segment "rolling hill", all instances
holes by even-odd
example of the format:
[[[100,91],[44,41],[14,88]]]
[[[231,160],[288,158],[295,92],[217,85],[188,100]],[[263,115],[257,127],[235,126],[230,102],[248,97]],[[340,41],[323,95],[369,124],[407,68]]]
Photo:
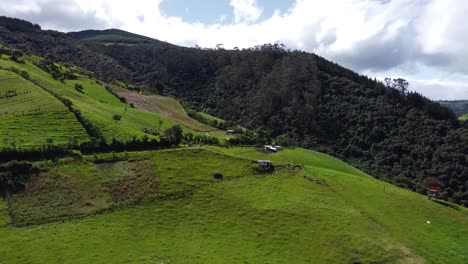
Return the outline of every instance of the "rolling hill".
[[[2,139],[1,145],[7,147],[13,144],[17,147],[21,147],[45,144],[47,138],[57,145],[65,145],[72,138],[79,143],[90,140],[85,130],[65,105],[58,98],[64,98],[72,102],[72,108],[78,110],[84,118],[97,127],[104,140],[110,142],[114,139],[124,142],[128,141],[135,137],[140,139],[145,136],[150,139],[158,137],[144,131],[155,131],[161,135],[165,129],[177,124],[181,125],[184,132],[203,136],[207,134],[223,140],[225,136],[225,132],[201,123],[188,117],[181,106],[173,99],[160,96],[142,106],[137,103],[137,108],[133,108],[130,104],[124,102],[109,91],[97,80],[78,74],[76,79],[59,81],[54,79],[52,75],[37,66],[37,62],[44,60],[35,56],[30,57],[26,56],[21,58],[21,63],[13,61],[7,56],[3,56],[0,60],[1,73],[0,86],[1,92],[6,95],[1,99],[2,121],[5,124],[0,132]],[[148,107],[153,109],[161,101],[171,102],[173,109],[177,109],[178,113],[168,116],[168,112],[146,111]],[[10,70],[27,73],[28,80]],[[14,92],[16,96],[6,97],[8,91]],[[120,115],[121,119],[117,121],[113,119],[113,115]],[[76,90],[76,85],[83,87],[80,91]],[[22,126],[17,126],[20,121]]]
[[[122,45],[108,45],[116,42],[102,41],[110,31],[85,32],[82,36],[91,36],[87,41],[64,33],[45,31],[28,22],[3,18],[0,25],[6,25],[0,31],[0,45],[45,57],[51,53],[62,64],[77,66],[90,72],[106,83],[121,82],[127,83],[143,91],[176,98],[192,105],[195,111],[201,111],[246,128],[257,133],[256,141],[260,144],[278,141],[285,145],[317,149],[342,159],[379,179],[386,179],[399,186],[424,194],[424,180],[428,177],[437,177],[443,183],[442,194],[445,199],[461,204],[468,204],[468,166],[466,156],[468,152],[468,131],[449,109],[416,93],[406,93],[340,66],[315,54],[289,50],[279,44],[270,44],[239,50],[188,48],[157,41],[153,43],[138,42]],[[120,127],[110,119],[113,114],[121,112],[122,107],[99,104],[103,116],[96,116],[89,112],[85,112],[93,122],[111,129],[102,132],[109,138],[112,132],[122,130],[117,137],[124,140],[132,134],[128,129],[139,130],[148,126],[147,120],[155,112],[147,112],[137,121],[122,120],[126,125]],[[134,36],[130,33],[116,32],[120,36]],[[127,115],[136,116],[133,110]],[[243,140],[251,145],[253,140]]]
[[[407,93],[353,72],[313,54],[288,50],[278,44],[259,46],[243,50],[185,48],[119,30],[64,33],[44,30],[26,21],[0,17],[0,263],[136,263],[468,263],[468,209],[462,205],[468,205],[468,129],[450,110],[416,93]],[[427,199],[428,179],[437,183],[437,198]],[[265,144],[284,145],[284,150],[268,153],[261,147]],[[257,165],[258,160],[270,160],[274,166],[266,168]]]
[[[239,262],[320,263],[465,263],[467,259],[468,211],[456,205],[437,200],[429,200],[424,196],[381,182],[328,155],[302,149],[287,149],[283,152],[268,154],[251,147],[239,148],[199,148],[129,153],[125,160],[113,162],[111,155],[100,155],[98,159],[111,159],[103,163],[95,162],[93,156],[85,157],[85,162],[63,161],[56,165],[46,165],[40,177],[32,179],[23,193],[12,196],[11,203],[19,221],[47,220],[44,216],[61,218],[80,217],[74,220],[20,228],[10,227],[8,217],[2,209],[0,227],[0,261],[7,262],[21,261],[35,263],[67,261],[105,263],[123,260],[127,262],[202,263],[213,262],[235,263]],[[276,167],[275,173],[266,173],[258,170],[252,161],[266,158],[271,159]],[[222,173],[224,180],[213,180],[213,173]],[[122,208],[114,210],[100,210],[113,207]],[[122,206],[136,203],[137,207]],[[93,215],[82,219],[84,213]],[[95,216],[93,210],[101,212]],[[154,186],[145,189],[140,186]]]

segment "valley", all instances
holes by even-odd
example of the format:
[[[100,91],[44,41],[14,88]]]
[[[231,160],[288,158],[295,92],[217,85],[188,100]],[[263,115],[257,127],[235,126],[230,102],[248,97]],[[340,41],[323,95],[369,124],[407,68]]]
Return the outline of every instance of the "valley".
[[[0,17],[0,263],[370,263],[468,263],[468,125],[465,112],[460,112],[466,102],[435,102],[416,92],[408,92],[403,79],[387,79],[383,82],[360,74],[312,53],[289,49],[279,43],[262,45],[244,49],[184,47],[116,29],[65,33],[49,30],[20,19]]]

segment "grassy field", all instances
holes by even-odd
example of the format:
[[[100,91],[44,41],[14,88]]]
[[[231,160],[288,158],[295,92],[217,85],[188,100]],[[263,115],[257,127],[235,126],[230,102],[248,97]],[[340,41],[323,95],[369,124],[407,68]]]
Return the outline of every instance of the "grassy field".
[[[20,194],[12,196],[11,203],[16,216],[17,225],[27,225],[81,216],[111,208],[129,205],[146,200],[183,195],[201,186],[214,182],[213,174],[219,172],[228,177],[239,177],[251,173],[251,162],[200,149],[191,150],[132,153],[132,158],[122,154],[116,155],[118,162],[112,162],[112,157],[105,154],[98,154],[92,157],[88,157],[86,162],[63,161],[58,165],[46,164],[43,168],[44,172],[40,176],[35,178],[28,183],[29,188]],[[110,159],[105,162],[100,161],[96,163],[93,159],[102,160]],[[195,168],[192,164],[198,164]]]
[[[272,154],[265,154],[253,148],[210,148],[206,149],[185,149],[128,153],[128,161],[95,164],[91,162],[95,157],[86,157],[82,163],[71,162],[52,167],[43,178],[50,181],[49,188],[63,176],[89,183],[126,182],[125,177],[142,168],[137,174],[146,181],[157,178],[156,198],[138,206],[76,220],[21,228],[12,228],[4,210],[0,215],[0,262],[42,263],[47,262],[108,263],[140,262],[145,263],[468,263],[468,210],[452,204],[429,200],[425,197],[387,184],[378,181],[328,155],[300,149],[287,150]],[[256,173],[252,161],[266,158],[273,161],[278,169],[272,174]],[[25,194],[13,197],[15,205],[32,206],[33,197],[42,195],[28,189]],[[97,188],[95,200],[114,201],[111,190]],[[50,200],[40,206],[53,207],[61,203],[62,199]],[[214,172],[223,173],[224,180],[213,180]],[[301,164],[304,169],[292,169],[288,164]],[[152,192],[143,195],[151,198]]]
[[[66,144],[70,138],[74,138],[79,142],[87,139],[87,135],[84,129],[74,116],[61,102],[39,87],[10,71],[0,70],[0,147],[8,147],[15,146],[19,147],[45,144],[48,138],[56,144]]]
[[[224,123],[225,121],[225,120],[212,116],[203,112],[197,112],[196,114],[200,116],[204,119],[210,121],[217,121],[219,123]]]
[[[8,68],[13,67],[28,73],[32,80],[47,90],[72,101],[75,108],[81,111],[84,117],[89,120],[99,128],[108,142],[113,138],[123,141],[127,141],[134,137],[140,138],[146,135],[150,138],[154,138],[155,136],[142,132],[145,129],[162,132],[173,125],[180,124],[184,132],[194,134],[205,135],[205,132],[194,130],[187,125],[173,117],[154,112],[144,111],[132,107],[128,104],[122,102],[97,82],[86,78],[82,76],[75,80],[67,80],[63,82],[55,80],[47,73],[35,66],[32,61],[39,59],[35,57],[31,58],[24,56],[25,63],[17,63],[4,58],[0,60],[0,67]],[[75,89],[75,84],[81,84],[84,88],[82,93]],[[113,115],[121,115],[122,117],[120,121],[113,120]],[[216,135],[221,138],[222,134]]]
[[[459,117],[459,119],[464,121],[468,121],[468,113],[466,114],[465,114]]]
[[[301,148],[293,149],[285,149],[277,153],[265,152],[259,150],[251,147],[235,147],[231,148],[217,147],[207,147],[211,150],[231,156],[255,160],[270,160],[276,164],[292,164],[290,165],[299,164],[330,169],[337,171],[368,177],[370,176],[343,162],[328,155],[318,152]]]
[[[128,90],[114,85],[109,86],[120,96],[126,98],[127,102],[132,103],[136,108],[147,111],[161,114],[169,117],[186,127],[199,132],[222,139],[226,137],[226,132],[202,123],[188,116],[184,109],[176,99],[169,97],[158,95],[147,95]]]

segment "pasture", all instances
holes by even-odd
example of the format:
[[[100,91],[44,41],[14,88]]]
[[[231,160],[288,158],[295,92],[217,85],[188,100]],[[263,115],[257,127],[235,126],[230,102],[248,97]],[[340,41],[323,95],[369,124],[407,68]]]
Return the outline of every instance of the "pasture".
[[[79,142],[87,140],[87,135],[84,129],[74,116],[61,102],[41,88],[24,79],[14,72],[4,70],[0,70],[0,147],[20,147],[39,146],[45,144],[67,144],[71,139]]]
[[[156,179],[158,192],[137,192],[148,198],[116,211],[64,222],[18,228],[11,227],[7,216],[1,215],[0,232],[0,262],[60,262],[72,259],[77,262],[109,263],[113,262],[200,263],[387,263],[467,263],[468,211],[453,204],[431,201],[424,196],[387,184],[374,179],[336,159],[321,153],[299,149],[289,149],[276,153],[267,154],[252,148],[211,148],[183,149],[128,153],[126,161],[93,164],[93,156],[86,156],[82,163],[63,160],[61,165],[51,165],[51,171],[87,182],[129,182],[124,178],[137,168],[142,168],[136,175],[144,181]],[[259,173],[254,163],[255,159],[270,159],[277,166],[274,173]],[[30,200],[38,193],[25,191],[29,199],[20,196],[14,197],[14,204],[31,206]],[[44,200],[43,206],[57,206],[61,199]],[[110,192],[102,197],[99,193],[95,196],[105,201],[112,201]],[[224,180],[215,180],[212,175],[217,171],[223,174]],[[44,176],[51,181],[55,179],[50,172]],[[147,163],[130,168],[133,162]],[[100,158],[110,158],[112,154],[103,154]],[[146,190],[136,183],[140,188],[126,190]],[[287,163],[303,166],[294,168]],[[82,203],[88,200],[76,199]]]

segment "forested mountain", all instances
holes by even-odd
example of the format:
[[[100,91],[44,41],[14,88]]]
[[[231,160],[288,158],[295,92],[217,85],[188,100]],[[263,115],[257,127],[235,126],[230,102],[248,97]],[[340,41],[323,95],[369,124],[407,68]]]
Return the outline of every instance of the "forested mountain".
[[[465,114],[468,114],[468,100],[457,100],[453,101],[439,101],[439,103],[447,107],[453,111],[457,116],[461,116]]]
[[[193,107],[230,121],[238,123],[263,135],[265,143],[272,140],[285,145],[298,145],[327,152],[350,162],[371,175],[420,192],[425,192],[424,180],[429,177],[437,177],[443,183],[442,196],[455,202],[468,204],[468,130],[465,124],[459,122],[451,110],[416,93],[408,93],[396,82],[385,84],[360,75],[314,54],[298,51],[291,51],[279,44],[258,46],[248,49],[224,50],[220,44],[217,49],[185,48],[158,41],[135,41],[129,44],[128,39],[116,37],[108,38],[98,32],[68,34],[52,31],[43,31],[37,26],[21,21],[4,18],[0,20],[0,45],[40,55],[53,54],[60,62],[79,66],[95,73],[105,80],[117,80],[126,82],[156,93],[176,96],[190,103]]]
[[[117,41],[123,43],[156,43],[160,41],[152,39],[151,38],[135,34],[120,30],[116,29],[110,29],[108,30],[86,30],[78,32],[73,32],[67,33],[72,36],[83,40],[94,41],[100,41],[105,43],[108,42],[113,42]]]

